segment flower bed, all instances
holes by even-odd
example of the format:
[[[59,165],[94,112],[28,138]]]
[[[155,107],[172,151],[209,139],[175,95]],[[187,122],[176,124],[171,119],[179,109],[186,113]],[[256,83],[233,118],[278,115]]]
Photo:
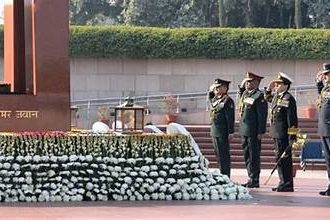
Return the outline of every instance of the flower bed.
[[[187,137],[180,135],[136,135],[126,136],[65,134],[67,133],[46,133],[39,134],[0,135],[0,200],[7,202],[24,201],[28,202],[61,201],[96,201],[119,200],[193,200],[246,199],[251,198],[245,187],[235,185],[227,176],[216,173],[211,173],[203,165],[203,159],[195,155],[191,148]]]

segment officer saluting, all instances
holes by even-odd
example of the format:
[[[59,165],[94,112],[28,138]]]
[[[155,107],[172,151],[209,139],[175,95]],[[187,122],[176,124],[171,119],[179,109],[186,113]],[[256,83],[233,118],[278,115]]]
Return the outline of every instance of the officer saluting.
[[[325,191],[321,191],[319,194],[323,196],[330,196],[330,63],[326,64],[323,64],[323,70],[318,73],[316,81],[318,89],[318,93],[320,94],[320,104],[318,126],[319,134],[321,137],[323,149],[325,156],[326,163],[329,183],[327,188]]]
[[[241,118],[240,121],[240,132],[245,162],[249,178],[248,182],[242,185],[250,188],[259,188],[260,163],[261,141],[262,135],[266,132],[267,112],[267,102],[265,101],[263,92],[258,89],[260,82],[263,77],[253,73],[247,72],[246,78],[244,79],[239,87],[240,96],[240,100],[239,109]]]
[[[297,127],[298,125],[297,108],[295,99],[288,91],[292,82],[292,79],[284,73],[280,72],[277,79],[270,82],[266,90],[265,97],[267,101],[271,103],[271,111],[270,134],[274,141],[276,153],[276,160],[278,160],[286,149],[286,157],[282,158],[279,163],[277,168],[280,180],[280,181],[277,187],[272,188],[273,191],[282,192],[293,192],[294,190],[293,184],[292,167],[292,156],[291,147],[287,148],[296,138]],[[272,92],[276,92],[273,94]]]
[[[221,173],[226,175],[230,178],[230,156],[229,135],[234,132],[235,110],[234,101],[229,97],[227,93],[229,88],[230,81],[219,79],[215,79],[214,83],[210,86],[209,93],[209,100],[211,104],[210,120],[211,122],[211,130],[210,134],[212,137],[213,144],[216,154],[219,166]]]

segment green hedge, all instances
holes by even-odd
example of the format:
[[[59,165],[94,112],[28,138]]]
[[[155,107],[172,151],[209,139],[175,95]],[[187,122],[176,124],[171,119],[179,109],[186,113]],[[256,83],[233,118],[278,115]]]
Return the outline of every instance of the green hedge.
[[[71,57],[114,58],[223,58],[254,59],[330,59],[330,30],[318,29],[302,29],[298,30],[290,29],[235,29],[227,28],[223,29],[217,28],[192,28],[172,29],[122,26],[72,26],[70,29],[71,33],[70,46]],[[4,41],[1,37],[0,41]]]

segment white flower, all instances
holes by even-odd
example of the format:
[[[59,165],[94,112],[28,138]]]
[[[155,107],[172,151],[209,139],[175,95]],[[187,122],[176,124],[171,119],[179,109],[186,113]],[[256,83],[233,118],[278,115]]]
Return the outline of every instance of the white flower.
[[[136,159],[132,158],[128,158],[130,159],[127,159],[127,163],[129,164],[133,164],[133,166],[136,162]]]
[[[165,182],[164,178],[158,177],[157,179],[157,183],[161,184],[161,185],[165,183]]]
[[[178,170],[178,175],[185,175],[186,174],[185,170],[180,170],[182,169]]]
[[[156,165],[152,165],[151,164],[150,169],[155,171],[158,170],[158,166]]]
[[[126,173],[130,173],[133,169],[130,167],[126,167],[123,169]]]
[[[138,173],[134,171],[133,171],[129,174],[133,177],[134,177],[138,176]]]
[[[148,174],[142,171],[140,171],[139,174],[141,177],[148,177]]]
[[[3,168],[9,170],[11,166],[10,163],[7,162],[3,164]]]
[[[185,192],[183,192],[182,197],[183,200],[189,200],[190,198],[190,197],[189,193]]]
[[[165,187],[167,186],[161,185],[159,189],[160,192],[166,192],[167,188]]]
[[[110,163],[114,164],[118,164],[118,159],[114,157],[111,157],[110,159]]]
[[[154,171],[153,171],[152,172],[151,171],[149,175],[151,176],[149,177],[158,177],[158,172]]]
[[[50,159],[50,161],[56,163],[57,161],[57,157],[55,156],[51,156]],[[54,199],[55,199],[55,198],[54,197]]]
[[[190,166],[190,168],[195,169],[196,169],[200,166],[199,165],[198,163],[192,163]]]
[[[150,178],[146,178],[145,181],[146,182],[150,184],[153,184],[154,182],[154,180]]]
[[[104,163],[107,163],[111,161],[109,157],[104,157],[102,158]]]
[[[232,193],[228,195],[228,199],[231,200],[236,200],[236,194]]]
[[[126,159],[124,158],[118,158],[118,162],[121,163],[125,163],[126,161]]]
[[[149,192],[151,193],[155,191],[154,187],[153,186],[149,186],[148,189]]]
[[[160,170],[159,173],[160,176],[164,177],[168,176],[167,175],[166,171],[162,170]]]
[[[124,179],[125,183],[130,184],[132,183],[132,178],[130,177],[124,177]]]
[[[27,156],[24,157],[25,161],[28,162],[32,161],[32,156],[27,155]],[[0,158],[0,161],[3,161],[1,159],[2,155]]]
[[[90,182],[89,181],[86,185],[86,189],[88,190],[92,190],[94,187],[94,185]]]
[[[152,192],[151,197],[153,200],[158,200],[159,198],[159,197],[158,193],[153,193]]]
[[[200,183],[200,179],[198,177],[194,177],[193,179],[192,177],[192,182],[195,183]]]
[[[115,166],[114,169],[116,172],[121,172],[122,170],[120,166]]]
[[[90,165],[90,167],[97,169],[98,167],[98,165],[93,163],[93,164]]]
[[[219,198],[219,194],[211,194],[211,200],[219,200],[220,196]]]
[[[174,163],[174,159],[172,158],[166,158],[165,162],[169,165],[173,164]]]
[[[191,157],[191,161],[194,162],[198,162],[199,160],[199,156],[196,155],[196,156]]]
[[[150,171],[150,167],[148,166],[142,166],[141,169],[141,171],[146,172],[146,173]]]
[[[143,160],[145,160],[146,164],[149,164],[153,162],[153,159],[147,157]]]
[[[176,157],[175,160],[175,162],[179,164],[183,162],[183,158],[179,157]]]
[[[175,175],[176,174],[176,170],[174,169],[170,169],[169,172],[170,175]]]
[[[156,158],[155,161],[157,164],[161,164],[165,162],[165,159],[162,157],[158,157],[160,158]]]
[[[169,168],[169,166],[168,165],[164,165],[161,167],[165,170],[168,170]]]
[[[172,194],[177,191],[176,190],[174,187],[170,187],[169,186],[168,191]]]
[[[91,155],[86,155],[85,157],[86,161],[91,162],[93,160],[93,156]]]
[[[204,194],[209,194],[210,193],[210,189],[208,187],[204,187],[203,190]]]
[[[138,201],[142,201],[144,199],[142,195],[140,194],[139,193],[136,197]]]
[[[202,193],[196,193],[196,200],[203,200],[204,197]]]
[[[195,189],[195,192],[198,194],[202,194],[202,192],[203,192],[201,188],[199,188],[199,187]]]
[[[165,200],[165,198],[166,198],[164,193],[162,192],[160,193],[158,193],[158,199],[161,200]]]
[[[16,159],[18,162],[22,162],[24,159],[24,157],[20,155],[16,157]]]
[[[182,199],[182,193],[180,192],[176,193],[175,192],[174,197],[175,199],[180,200]]]
[[[171,201],[172,200],[172,196],[170,195],[166,195],[166,199],[167,201]]]
[[[205,192],[203,198],[205,200],[210,200],[210,198],[209,194],[205,194]]]
[[[144,194],[144,200],[149,201],[150,200],[150,196],[148,194]]]
[[[143,182],[143,179],[139,177],[138,176],[135,180],[136,182],[141,183]]]
[[[20,165],[16,163],[15,162],[12,166],[13,169],[16,170],[20,170]]]
[[[66,155],[62,155],[64,156],[60,156],[58,159],[62,162],[66,162],[68,160],[68,156]]]
[[[178,179],[177,182],[180,186],[183,186],[184,182],[185,183],[183,179]]]
[[[168,183],[172,184],[176,182],[177,181],[173,178],[169,178],[165,181]]]

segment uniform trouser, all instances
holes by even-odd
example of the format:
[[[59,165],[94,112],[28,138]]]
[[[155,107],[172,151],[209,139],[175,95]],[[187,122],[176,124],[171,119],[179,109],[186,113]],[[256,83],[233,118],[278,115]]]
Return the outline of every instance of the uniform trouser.
[[[329,190],[330,188],[330,137],[326,137],[324,136],[322,137],[321,137],[323,149],[325,157],[326,164],[328,176],[329,184]]]
[[[220,171],[221,173],[227,175],[229,178],[230,176],[231,161],[230,156],[230,150],[228,136],[224,136],[226,137],[212,137],[213,144],[218,162]]]
[[[292,165],[292,152],[290,147],[290,150],[287,150],[286,155],[279,163],[277,168],[280,181],[279,185],[285,184],[285,185],[289,187],[293,187]],[[287,148],[289,144],[289,139],[290,138],[287,137],[283,138],[274,138],[275,147],[276,153],[276,160],[277,162],[283,153]]]
[[[245,163],[250,180],[249,181],[253,183],[259,183],[260,167],[260,160],[261,144],[261,140],[258,139],[257,136],[242,136],[241,138],[243,151],[244,155]]]

